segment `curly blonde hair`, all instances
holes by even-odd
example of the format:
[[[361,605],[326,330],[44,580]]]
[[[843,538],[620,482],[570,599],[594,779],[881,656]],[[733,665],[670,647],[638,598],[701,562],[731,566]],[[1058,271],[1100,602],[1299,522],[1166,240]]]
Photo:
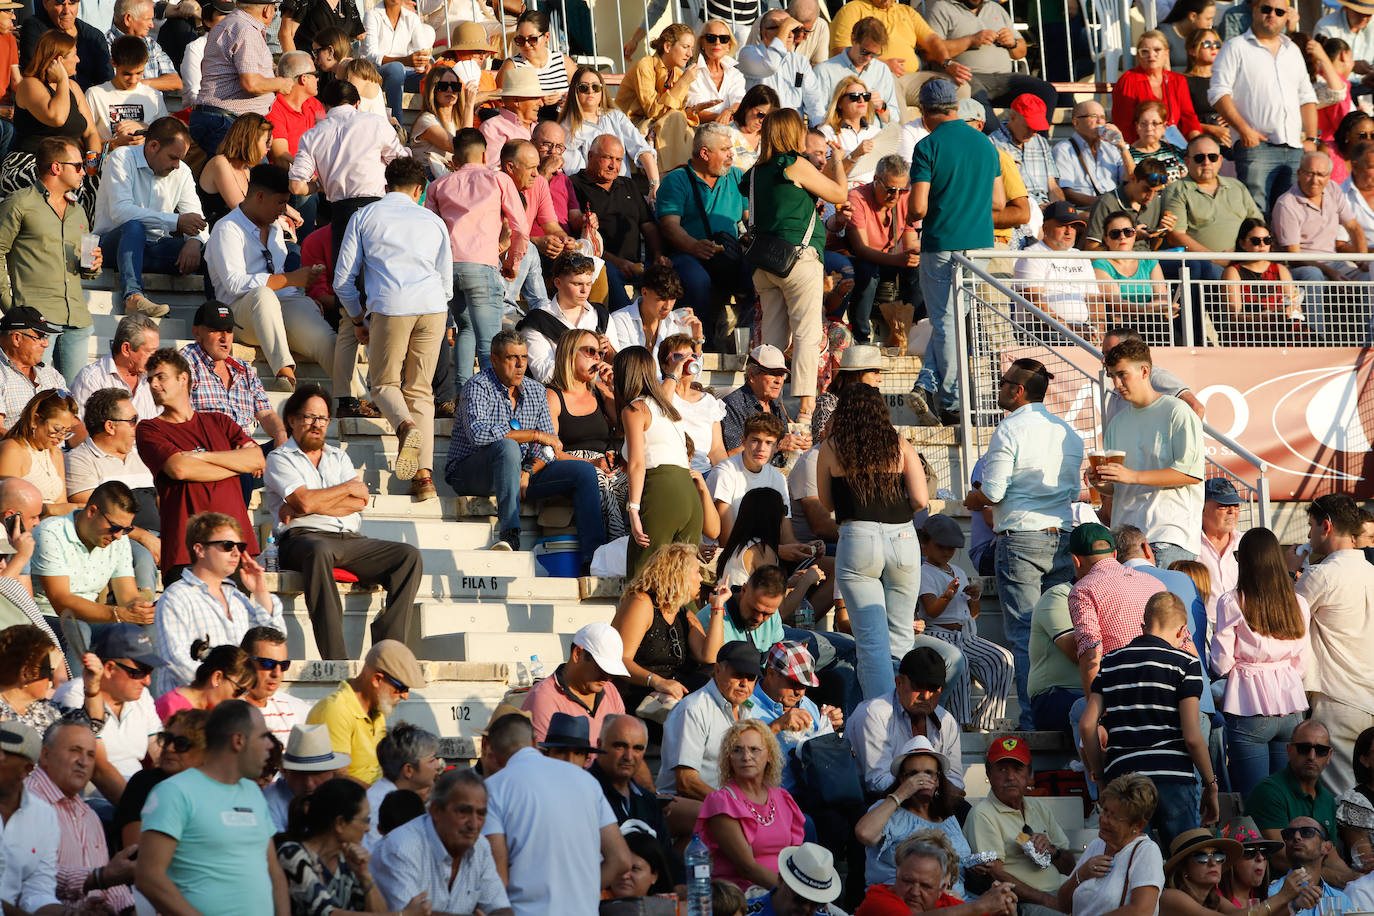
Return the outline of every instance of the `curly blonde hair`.
[[[628,582],[625,589],[625,595],[637,592],[647,595],[658,608],[682,608],[695,597],[689,591],[686,584],[689,570],[700,562],[696,546],[682,542],[665,545],[654,552],[635,577]]]
[[[780,786],[781,782],[783,762],[780,746],[769,728],[761,719],[747,719],[734,723],[722,737],[719,758],[719,777],[721,788],[735,781],[731,759],[731,754],[741,735],[748,731],[757,732],[767,752],[768,761],[763,774],[763,783],[768,786]]]

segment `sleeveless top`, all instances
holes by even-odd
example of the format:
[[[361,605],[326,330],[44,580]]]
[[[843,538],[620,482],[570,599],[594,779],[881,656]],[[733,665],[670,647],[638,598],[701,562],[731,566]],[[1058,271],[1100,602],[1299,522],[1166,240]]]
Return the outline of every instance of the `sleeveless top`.
[[[680,421],[675,422],[666,418],[653,400],[641,398],[653,419],[645,433],[645,470],[665,465],[679,466],[686,470],[690,466],[687,454],[685,432]]]
[[[558,423],[559,435],[565,451],[588,451],[603,453],[611,448],[612,440],[612,432],[602,408],[602,397],[599,391],[593,389],[596,406],[592,413],[581,416],[572,415],[569,411],[561,391],[551,387],[557,398],[560,408],[560,415]]]
[[[677,679],[679,673],[692,664],[688,639],[689,626],[687,616],[689,612],[686,608],[680,609],[672,624],[668,623],[655,603],[653,611],[653,619],[650,626],[643,636],[634,657],[635,662],[658,677]]]
[[[23,442],[25,448],[30,452],[31,466],[29,471],[23,478],[38,489],[44,503],[53,503],[62,502],[66,500],[65,486],[61,477],[55,468],[50,452],[46,449],[34,449]]]
[[[733,554],[728,559],[719,581],[723,582],[732,588],[743,587],[749,578],[750,574],[745,568],[742,561],[744,553],[761,543],[760,539],[754,538],[743,545]]]
[[[815,222],[808,244],[822,255],[826,233],[816,212],[816,198],[786,176],[783,171],[797,161],[798,153],[787,152],[756,164],[741,182],[741,191],[745,199],[749,199],[750,183],[753,182],[753,205],[757,208],[750,217],[757,230],[775,235],[795,245],[801,245],[813,218]]]
[[[731,24],[750,25],[761,16],[761,3],[757,0],[705,0],[704,7],[704,20],[718,19]]]
[[[1279,266],[1278,262],[1271,262],[1268,268],[1262,272],[1249,269],[1244,262],[1238,262],[1233,265],[1237,270],[1240,279],[1245,284],[1240,291],[1244,311],[1254,313],[1268,312],[1279,308],[1287,301],[1284,289],[1277,285],[1280,281]],[[1257,288],[1252,284],[1266,284]]]
[[[894,472],[888,476],[898,479],[897,497],[873,502],[859,501],[851,489],[845,476],[831,476],[832,495],[835,506],[835,517],[838,524],[850,521],[868,521],[889,524],[903,524],[911,522],[913,513],[905,494],[905,487],[900,475]]]
[[[62,137],[74,141],[80,149],[84,149],[83,136],[88,126],[86,118],[80,111],[75,92],[69,89],[72,96],[69,107],[69,113],[65,123],[56,127],[40,121],[37,117],[21,106],[15,105],[13,122],[16,139],[13,150],[35,155],[43,139],[50,137]],[[56,94],[56,90],[45,84],[51,96]]]
[[[542,67],[536,68],[540,87],[545,94],[560,93],[566,95],[569,85],[569,80],[562,53],[550,50],[549,61]],[[511,59],[515,67],[535,67],[522,53],[518,52],[512,55]]]
[[[231,211],[220,192],[204,190],[197,182],[196,190],[204,210],[203,215],[209,225],[213,226],[219,219],[227,215]]]

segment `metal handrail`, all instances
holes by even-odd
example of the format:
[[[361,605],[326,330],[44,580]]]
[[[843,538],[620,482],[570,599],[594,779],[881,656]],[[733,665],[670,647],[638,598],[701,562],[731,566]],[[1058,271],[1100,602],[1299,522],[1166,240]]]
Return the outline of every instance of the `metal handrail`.
[[[1175,261],[1228,260],[1241,261],[1269,260],[1279,263],[1325,261],[1374,262],[1374,253],[1308,252],[1283,252],[1261,253],[1254,252],[1138,251],[1116,251],[1108,249],[1085,250],[1069,249],[1062,251],[1038,249],[973,249],[962,253],[970,259],[980,260],[999,259],[1005,260],[1032,259],[1104,259]],[[1345,282],[1357,283],[1366,281],[1353,280]]]
[[[1100,364],[1104,356],[1100,348],[1078,334],[1054,316],[1040,309],[1006,283],[979,267],[968,257],[984,254],[1007,257],[1005,250],[955,252],[953,262],[961,268],[968,270],[982,282],[1006,296],[1009,300],[1071,341],[1075,346],[1093,356]],[[1257,494],[1260,524],[1267,527],[1271,516],[1268,497],[1269,488],[1265,473],[1265,462],[1251,451],[1203,420],[1202,425],[1205,434],[1222,445],[1257,470],[1258,478],[1254,486]],[[964,453],[964,467],[972,467],[972,431],[968,395],[968,359],[962,331],[966,310],[965,296],[958,296],[959,310],[956,325],[956,337],[959,341],[959,358],[965,371],[961,373],[965,408],[961,413],[961,449]]]

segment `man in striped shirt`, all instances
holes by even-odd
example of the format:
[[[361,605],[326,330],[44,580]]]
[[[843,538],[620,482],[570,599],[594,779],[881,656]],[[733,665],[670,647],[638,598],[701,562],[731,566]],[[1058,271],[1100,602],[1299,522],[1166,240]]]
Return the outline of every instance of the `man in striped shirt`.
[[[1180,598],[1164,591],[1150,598],[1145,609],[1142,634],[1125,646],[1107,653],[1093,682],[1081,726],[1085,763],[1097,784],[1134,771],[1152,778],[1160,797],[1151,823],[1166,846],[1176,835],[1199,826],[1199,809],[1202,823],[1209,826],[1218,820],[1218,786],[1199,721],[1199,698],[1204,685],[1197,656],[1182,648],[1189,632],[1186,611]],[[1107,729],[1105,756],[1097,735],[1099,724]]]

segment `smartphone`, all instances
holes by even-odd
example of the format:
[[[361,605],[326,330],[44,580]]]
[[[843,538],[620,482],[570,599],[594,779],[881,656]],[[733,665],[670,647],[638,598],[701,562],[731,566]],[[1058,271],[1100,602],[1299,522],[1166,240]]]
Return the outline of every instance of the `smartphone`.
[[[22,517],[17,513],[4,518],[4,525],[7,536],[12,543],[15,538],[22,528]]]

